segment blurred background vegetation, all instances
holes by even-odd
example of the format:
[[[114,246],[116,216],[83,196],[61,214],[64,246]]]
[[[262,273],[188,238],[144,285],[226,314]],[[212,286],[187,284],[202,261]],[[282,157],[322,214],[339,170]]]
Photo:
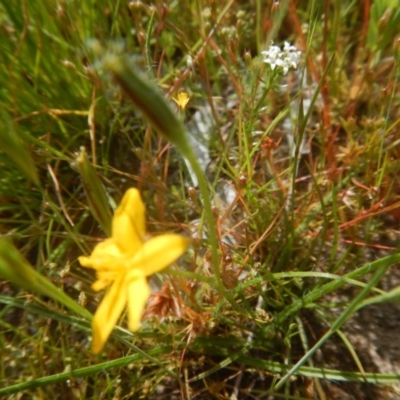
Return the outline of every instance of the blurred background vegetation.
[[[36,296],[5,281],[0,281],[0,341],[1,345],[0,394],[15,399],[236,399],[399,399],[398,299],[399,196],[400,96],[399,84],[400,10],[396,0],[343,1],[235,0],[152,1],[0,0],[0,236],[11,240],[33,267],[93,313],[101,297],[90,288],[95,274],[79,265],[77,256],[89,253],[105,234],[91,213],[76,160],[82,145],[106,190],[111,213],[128,187],[138,187],[147,206],[148,232],[182,231],[193,238],[193,248],[175,265],[181,269],[151,279],[158,307],[149,307],[141,330],[133,336],[119,329],[99,357],[90,353],[90,324],[44,296]],[[197,147],[202,142],[207,150],[205,168],[214,200],[223,283],[237,301],[237,310],[215,289],[206,233],[200,229],[202,215],[185,161],[172,146],[153,132],[103,68],[102,56],[110,50],[130,55],[133,67],[159,88],[184,122]],[[300,68],[273,80],[260,54],[272,43],[281,45],[287,40],[303,52]],[[183,91],[191,97],[186,109],[181,113],[171,99]]]

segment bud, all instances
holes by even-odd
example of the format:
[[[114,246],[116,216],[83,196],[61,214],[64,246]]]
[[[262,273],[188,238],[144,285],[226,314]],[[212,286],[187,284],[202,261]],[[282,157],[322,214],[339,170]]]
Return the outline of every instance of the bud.
[[[220,214],[220,209],[218,208],[219,207],[214,205],[212,208],[212,212],[215,218],[218,218]]]
[[[186,136],[186,132],[181,122],[168,103],[161,94],[158,89],[137,74],[126,56],[122,56],[108,55],[104,61],[104,65],[114,76],[117,81],[133,103],[142,113],[153,127],[168,140],[172,142],[185,156],[191,152],[190,146]]]
[[[244,59],[247,66],[250,67],[251,65],[252,58],[251,55],[250,51],[245,51],[244,55]]]
[[[240,189],[242,189],[246,187],[247,183],[247,176],[245,174],[241,174],[238,179],[237,182],[237,187]]]
[[[191,185],[188,189],[188,194],[190,199],[194,202],[198,201],[197,200],[197,190],[193,187]]]
[[[91,213],[107,235],[107,236],[111,236],[111,224],[112,216],[108,202],[107,194],[101,181],[94,168],[87,158],[86,152],[84,147],[80,147],[80,152],[76,158],[76,163],[75,165],[82,178],[82,183],[88,202]]]

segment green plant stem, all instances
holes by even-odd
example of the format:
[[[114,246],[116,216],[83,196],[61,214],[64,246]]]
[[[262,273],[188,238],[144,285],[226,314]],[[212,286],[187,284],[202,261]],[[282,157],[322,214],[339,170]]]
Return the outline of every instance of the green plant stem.
[[[204,213],[208,228],[209,240],[211,245],[212,257],[212,262],[215,274],[217,290],[222,294],[237,311],[240,311],[240,307],[238,306],[230,292],[226,290],[221,278],[220,261],[218,251],[218,243],[216,223],[212,209],[210,196],[206,179],[204,173],[201,168],[193,151],[192,147],[188,144],[182,152],[189,162],[197,178],[200,191],[203,198]]]

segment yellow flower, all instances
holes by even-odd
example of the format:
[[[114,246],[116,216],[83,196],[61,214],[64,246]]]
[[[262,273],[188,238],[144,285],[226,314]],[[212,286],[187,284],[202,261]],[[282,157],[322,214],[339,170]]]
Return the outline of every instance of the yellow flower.
[[[145,241],[145,207],[142,201],[138,190],[131,188],[125,194],[119,206],[115,212],[112,222],[112,236],[96,246],[89,257],[83,256],[78,258],[82,266],[95,269],[97,273],[97,280],[91,287],[97,291],[111,285],[95,314],[92,323],[93,338],[92,349],[94,353],[99,353],[102,349],[118,320],[125,306],[128,306],[128,326],[131,331],[136,331],[139,327],[143,309],[150,294],[150,290],[146,277],[163,269],[184,253],[189,243],[188,239],[176,234],[164,234]]]
[[[177,98],[172,98],[182,111],[186,108],[186,106],[190,99],[187,94],[186,92],[180,92]]]

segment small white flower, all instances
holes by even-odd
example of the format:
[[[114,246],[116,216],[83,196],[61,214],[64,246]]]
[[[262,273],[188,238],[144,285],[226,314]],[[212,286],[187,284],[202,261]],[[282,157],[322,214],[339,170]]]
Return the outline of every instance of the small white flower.
[[[276,67],[278,67],[282,70],[284,75],[286,75],[290,68],[296,69],[301,57],[301,51],[297,51],[296,47],[292,46],[289,42],[285,42],[282,51],[279,46],[270,45],[267,51],[262,51],[263,58],[263,62],[270,64],[271,70],[275,70]]]

